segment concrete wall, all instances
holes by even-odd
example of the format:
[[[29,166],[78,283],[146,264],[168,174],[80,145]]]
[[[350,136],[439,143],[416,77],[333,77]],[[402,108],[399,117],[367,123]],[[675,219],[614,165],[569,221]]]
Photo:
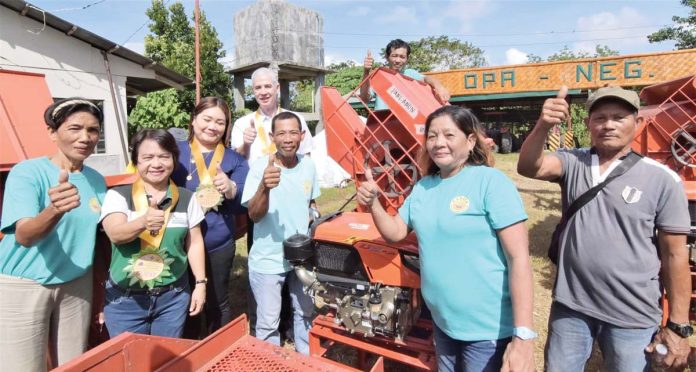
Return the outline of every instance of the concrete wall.
[[[235,66],[241,66],[261,61],[288,61],[303,65],[317,67],[323,67],[323,18],[316,12],[293,5],[281,0],[261,0],[256,3],[236,13],[234,17],[235,49]]]
[[[87,164],[93,166],[105,175],[122,173],[125,168],[122,146],[116,119],[116,115],[120,115],[122,125],[126,126],[126,80],[129,76],[155,79],[154,72],[117,56],[109,55],[109,61],[116,92],[116,97],[123,112],[116,112],[112,98],[102,52],[81,41],[49,27],[42,30],[43,24],[22,16],[4,7],[0,7],[0,68],[45,74],[50,93],[55,98],[64,98],[76,96],[103,101],[104,114],[105,118],[104,127],[106,150],[104,154],[95,154],[88,159]],[[126,127],[122,132],[127,133]]]

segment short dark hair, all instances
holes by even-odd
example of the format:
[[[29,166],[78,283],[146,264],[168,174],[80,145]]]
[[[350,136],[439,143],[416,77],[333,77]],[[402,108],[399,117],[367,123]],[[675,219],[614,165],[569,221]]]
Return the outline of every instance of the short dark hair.
[[[388,43],[385,49],[385,57],[388,58],[391,53],[393,49],[405,48],[407,52],[407,57],[410,55],[411,49],[409,44],[401,39],[394,39]]]
[[[95,104],[86,99],[78,97],[74,97],[70,98],[59,100],[48,106],[44,113],[44,118],[45,122],[49,128],[56,130],[61,126],[70,115],[79,112],[86,112],[91,114],[98,120],[100,128],[103,126],[103,114],[101,109]]]
[[[271,123],[271,132],[274,133],[275,131],[275,125],[276,121],[280,120],[284,120],[293,119],[297,121],[298,127],[301,132],[302,128],[301,121],[298,115],[292,112],[288,111],[282,111],[273,117]]]
[[[175,167],[178,162],[179,153],[179,149],[177,145],[176,140],[173,135],[164,129],[142,129],[131,139],[131,161],[134,165],[138,165],[139,146],[146,140],[153,140],[163,149],[171,153],[172,154]]]
[[[439,117],[446,116],[450,117],[457,127],[466,135],[474,134],[476,137],[476,142],[467,161],[470,164],[492,166],[494,162],[490,147],[485,141],[486,136],[483,127],[477,117],[469,109],[454,105],[447,105],[436,110],[427,117],[425,125],[425,132],[426,138],[429,129],[433,120]],[[421,151],[419,158],[419,162],[424,176],[437,174],[440,170],[437,165],[433,162],[424,146]]]
[[[216,107],[220,108],[223,112],[225,116],[225,128],[224,133],[226,134],[221,137],[220,141],[225,141],[227,136],[226,136],[230,122],[229,113],[229,107],[225,100],[219,97],[212,96],[208,96],[201,99],[192,111],[189,126],[189,132],[188,141],[190,142],[193,138],[194,134],[193,127],[193,122],[199,114],[207,109],[211,108]]]

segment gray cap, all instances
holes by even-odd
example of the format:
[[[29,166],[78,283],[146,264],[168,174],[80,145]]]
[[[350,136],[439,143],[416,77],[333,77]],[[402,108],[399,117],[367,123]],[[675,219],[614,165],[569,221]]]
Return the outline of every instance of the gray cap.
[[[636,111],[640,109],[640,100],[638,94],[631,90],[622,89],[621,87],[612,86],[608,87],[603,87],[597,90],[590,95],[586,103],[586,108],[589,112],[596,103],[606,98],[614,98],[625,102],[629,105],[633,107]]]

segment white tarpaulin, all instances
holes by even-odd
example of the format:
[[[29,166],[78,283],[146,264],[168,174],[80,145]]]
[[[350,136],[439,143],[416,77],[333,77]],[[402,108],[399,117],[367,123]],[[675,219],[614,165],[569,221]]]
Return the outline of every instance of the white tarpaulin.
[[[328,156],[325,133],[323,130],[313,136],[314,148],[311,153],[311,157],[315,164],[319,178],[320,187],[336,187],[340,185],[342,181],[350,179],[350,175],[337,164],[333,159]]]

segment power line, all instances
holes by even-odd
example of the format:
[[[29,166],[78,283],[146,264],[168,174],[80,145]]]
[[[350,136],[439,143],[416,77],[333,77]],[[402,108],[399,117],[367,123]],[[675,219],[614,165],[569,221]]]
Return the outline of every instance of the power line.
[[[84,10],[95,5],[96,5],[104,2],[108,0],[101,0],[94,2],[81,7],[65,8],[57,9],[53,10],[49,10],[49,12],[54,13],[72,11],[80,10]]]
[[[544,35],[567,34],[595,32],[614,31],[661,27],[671,26],[663,24],[661,25],[649,25],[599,29],[578,30],[556,31],[553,30],[549,31],[522,33],[523,32],[498,33],[481,33],[477,34],[453,33],[447,33],[448,36],[481,37],[519,36]],[[357,36],[375,36],[406,37],[413,37],[432,36],[431,34],[387,34],[365,33],[353,33],[331,32],[323,32],[323,34],[334,35]],[[292,30],[293,32],[302,33],[314,33],[321,34],[317,32],[298,30]]]
[[[494,48],[501,47],[522,46],[545,45],[564,44],[584,42],[598,41],[613,40],[630,39],[641,38],[647,37],[647,35],[634,35],[632,36],[623,37],[607,38],[586,39],[544,42],[522,43],[494,44],[484,45],[475,45],[476,47],[481,48]],[[371,48],[370,46],[324,46],[324,49],[366,49]],[[319,48],[316,46],[311,46],[314,48]]]
[[[138,32],[150,22],[150,21],[149,17],[145,22],[136,29],[121,45],[124,45],[134,37]],[[163,4],[165,7],[170,0],[166,0]]]

